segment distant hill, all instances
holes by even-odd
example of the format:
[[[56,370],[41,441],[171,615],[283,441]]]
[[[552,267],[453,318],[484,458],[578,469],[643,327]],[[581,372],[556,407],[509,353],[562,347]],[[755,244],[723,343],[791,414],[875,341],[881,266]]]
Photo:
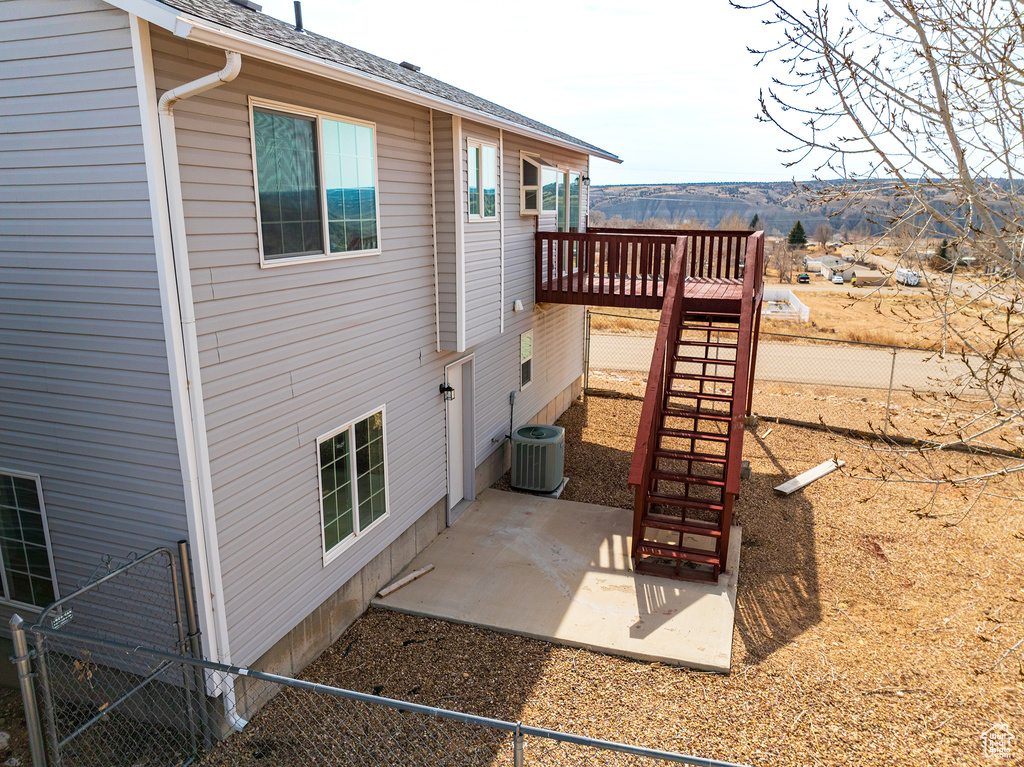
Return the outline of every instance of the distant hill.
[[[759,216],[762,227],[767,226],[769,233],[787,234],[799,219],[810,236],[818,225],[827,221],[838,234],[860,228],[876,232],[880,228],[872,225],[863,211],[843,211],[839,203],[821,205],[810,202],[805,194],[791,182],[755,182],[709,183],[594,186],[590,188],[590,208],[592,225],[598,224],[602,214],[606,221],[618,216],[640,222],[659,218],[667,225],[679,225],[686,221],[700,221],[715,228],[726,218],[735,215],[746,225],[755,214]],[[807,182],[807,187],[822,186],[815,182]]]

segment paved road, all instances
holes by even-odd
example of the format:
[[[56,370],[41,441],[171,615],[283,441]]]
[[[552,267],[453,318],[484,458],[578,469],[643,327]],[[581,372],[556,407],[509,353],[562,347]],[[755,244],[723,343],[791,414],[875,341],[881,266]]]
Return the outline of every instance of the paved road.
[[[863,388],[888,388],[891,373],[895,388],[914,388],[918,390],[940,390],[946,387],[941,384],[967,368],[957,359],[938,360],[926,352],[898,351],[893,369],[893,353],[889,349],[832,345],[799,345],[761,342],[758,347],[757,380],[782,382],[836,385]],[[614,371],[649,371],[655,338],[623,335],[605,335],[593,334],[591,338],[590,369]],[[695,348],[691,353],[700,354]]]

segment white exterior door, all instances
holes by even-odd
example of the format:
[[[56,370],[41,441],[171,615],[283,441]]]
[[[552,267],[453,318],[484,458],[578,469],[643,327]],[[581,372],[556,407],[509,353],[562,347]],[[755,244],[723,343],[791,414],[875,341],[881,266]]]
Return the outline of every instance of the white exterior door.
[[[473,435],[472,416],[473,362],[471,356],[445,367],[445,382],[454,389],[446,403],[447,467],[448,502],[448,524],[455,522],[451,512],[462,500],[470,500],[474,497],[473,476]]]

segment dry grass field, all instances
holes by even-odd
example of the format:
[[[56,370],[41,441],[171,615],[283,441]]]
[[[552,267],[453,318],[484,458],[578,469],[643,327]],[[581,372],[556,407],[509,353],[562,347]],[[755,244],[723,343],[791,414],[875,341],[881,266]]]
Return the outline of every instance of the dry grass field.
[[[876,290],[868,288],[802,289],[798,285],[782,284],[810,309],[810,322],[804,323],[775,319],[764,319],[761,324],[761,332],[815,337],[831,341],[848,341],[935,350],[941,350],[944,342],[947,352],[959,353],[965,346],[948,328],[944,334],[936,303],[922,290],[911,291],[889,288]],[[629,333],[656,334],[659,312],[655,310],[593,309],[591,316],[591,331],[595,333]],[[1002,316],[1003,326],[990,327],[982,318],[992,319],[994,308],[991,303],[981,302],[957,310],[950,315],[949,323],[984,350],[1008,328]],[[1019,332],[1024,326],[1024,317],[1009,317],[1009,327]]]
[[[1024,513],[1019,480],[1003,477],[968,512],[959,493],[915,485],[857,479],[877,458],[865,445],[794,427],[764,425],[747,433],[744,452],[754,468],[736,508],[743,538],[731,676],[723,676],[634,661],[438,621],[372,610],[356,622],[329,651],[303,673],[304,678],[388,696],[602,738],[768,767],[1021,764],[1024,753],[1024,648],[1009,651],[1024,635]],[[639,401],[591,398],[572,407],[559,422],[567,429],[567,499],[631,508],[632,496],[625,482],[640,410]],[[268,738],[288,724],[271,703],[218,764],[263,764],[244,758],[246,738]],[[848,461],[847,471],[833,473],[790,497],[775,496],[772,486],[836,455]],[[1013,759],[999,763],[986,758],[982,733],[1001,723],[1018,733]],[[589,764],[585,758],[532,754],[528,745],[526,764]],[[302,734],[312,743],[330,737],[334,724],[326,720]]]

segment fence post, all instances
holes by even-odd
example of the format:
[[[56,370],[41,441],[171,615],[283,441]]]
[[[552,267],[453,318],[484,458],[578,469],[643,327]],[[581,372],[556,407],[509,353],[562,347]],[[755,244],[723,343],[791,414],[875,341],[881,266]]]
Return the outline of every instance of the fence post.
[[[890,413],[891,398],[893,389],[897,349],[893,346],[890,351],[892,356],[887,401],[885,413],[885,419],[883,429],[883,435],[887,435]]]
[[[591,312],[587,308],[586,315],[585,337],[584,352],[584,384],[583,389],[584,399],[586,397],[589,386],[590,345],[591,343]]]
[[[203,659],[193,591],[188,541],[180,540],[178,545],[188,634],[188,651],[193,659]],[[206,684],[204,672],[198,667],[193,668],[195,692],[195,707],[199,717],[199,724],[205,748],[209,748],[211,744],[211,736],[207,706]]]
[[[523,767],[524,763],[524,736],[521,731],[521,721],[516,726],[513,736],[514,760],[514,767]]]
[[[30,655],[23,625],[24,620],[16,613],[10,620],[15,655],[12,660],[16,666],[25,713],[30,750],[33,767],[46,767],[45,748],[35,693]]]

